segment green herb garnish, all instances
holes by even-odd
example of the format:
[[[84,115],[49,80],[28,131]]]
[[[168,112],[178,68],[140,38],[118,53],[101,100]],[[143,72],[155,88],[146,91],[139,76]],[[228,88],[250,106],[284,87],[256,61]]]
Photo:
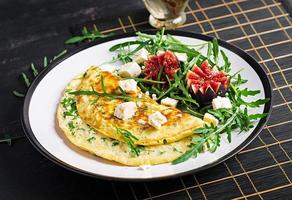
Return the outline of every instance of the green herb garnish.
[[[95,140],[97,139],[93,136],[93,137],[88,138],[87,141],[90,143]]]
[[[33,63],[31,63],[31,69],[33,73],[33,74],[35,78],[39,73],[35,67]]]
[[[30,82],[30,81],[26,75],[25,73],[21,73],[21,75],[27,87],[29,87],[31,83]]]
[[[116,140],[112,142],[112,146],[116,146],[119,145],[119,141]]]
[[[130,150],[135,156],[139,156],[140,150],[134,142],[134,140],[138,141],[139,139],[130,132],[127,130],[120,128],[116,127],[117,133],[122,135],[123,138],[128,145],[128,146]]]
[[[68,97],[66,98],[64,98],[61,102],[62,105],[65,110],[64,114],[63,112],[64,117],[71,116],[73,116],[75,119],[77,116],[77,111],[76,102],[74,98]]]
[[[233,121],[237,114],[239,110],[239,108],[237,108],[234,112],[234,114],[227,120],[225,124],[220,127],[216,128],[211,126],[211,127],[205,126],[207,127],[197,129],[193,131],[193,133],[198,134],[200,134],[199,138],[196,138],[196,142],[191,148],[178,158],[176,159],[171,163],[176,164],[183,162],[187,160],[191,157],[193,156],[197,156],[198,153],[202,152],[203,148],[203,144],[209,139],[211,139],[214,143],[212,144],[216,146],[213,147],[213,151],[215,151],[218,146],[220,146],[220,134],[221,134],[226,131],[226,128],[232,125]]]
[[[96,26],[94,26],[94,30],[90,31],[88,31],[86,27],[83,27],[81,34],[82,35],[74,36],[65,41],[66,44],[74,44],[79,43],[86,40],[91,41],[93,41],[97,39],[98,38],[103,38],[108,37],[113,35],[113,33],[108,34],[104,34],[97,30]]]
[[[75,122],[71,121],[68,123],[69,129],[72,135],[76,135],[75,134],[74,128],[75,129],[74,123]]]
[[[133,97],[120,95],[110,94],[102,92],[101,94],[101,92],[91,91],[84,91],[78,90],[80,91],[75,91],[68,93],[70,94],[78,96],[83,95],[93,95],[105,97],[108,97],[112,99],[123,99],[128,101],[133,100],[139,100],[142,98],[137,98]]]
[[[24,97],[24,94],[14,90],[15,91],[12,91],[15,96],[20,97]]]

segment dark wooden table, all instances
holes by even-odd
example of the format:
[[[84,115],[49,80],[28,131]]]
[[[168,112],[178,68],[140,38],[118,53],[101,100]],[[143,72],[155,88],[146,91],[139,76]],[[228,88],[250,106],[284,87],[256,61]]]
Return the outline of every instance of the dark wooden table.
[[[33,77],[30,67],[32,61],[39,71],[42,67],[43,57],[52,58],[64,49],[77,48],[63,44],[67,38],[79,32],[84,25],[91,30],[94,23],[102,32],[122,33],[150,28],[147,22],[148,14],[143,5],[142,1],[134,0],[82,0],[61,1],[53,0],[23,1],[16,0],[1,0],[0,5],[0,77],[1,81],[0,140],[12,138],[12,146],[5,142],[0,143],[0,199],[103,199],[229,199],[233,198],[244,199],[292,199],[292,142],[291,108],[292,56],[292,22],[291,18],[281,3],[273,0],[236,0],[190,1],[187,10],[187,23],[178,29],[203,33],[224,39],[244,49],[257,59],[269,76],[273,86],[274,102],[272,115],[267,125],[257,138],[246,148],[237,155],[223,163],[217,166],[202,172],[170,180],[140,183],[116,182],[95,179],[76,174],[59,167],[39,154],[23,135],[19,119],[23,99],[12,96],[12,90],[23,92],[27,89],[19,75],[24,71],[32,81]]]

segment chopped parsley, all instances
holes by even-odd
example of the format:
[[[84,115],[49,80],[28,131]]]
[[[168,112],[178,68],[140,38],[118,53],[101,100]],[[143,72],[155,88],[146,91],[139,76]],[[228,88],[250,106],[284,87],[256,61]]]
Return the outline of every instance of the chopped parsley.
[[[112,142],[112,146],[116,146],[119,145],[119,141],[116,140]]]
[[[75,129],[74,131],[75,128],[74,123],[75,122],[71,121],[68,123],[69,129],[72,135],[75,135]]]
[[[66,98],[64,98],[61,103],[63,107],[66,110],[63,113],[64,118],[66,118],[68,116],[73,116],[75,119],[77,116],[77,111],[76,102],[74,98],[68,97]]]
[[[87,140],[89,143],[93,143],[91,142],[97,139],[93,136],[93,137],[88,138]]]

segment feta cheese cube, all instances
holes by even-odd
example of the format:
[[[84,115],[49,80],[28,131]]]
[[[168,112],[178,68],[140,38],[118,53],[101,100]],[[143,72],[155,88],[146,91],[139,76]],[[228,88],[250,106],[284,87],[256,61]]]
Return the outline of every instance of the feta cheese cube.
[[[133,79],[125,79],[127,80],[122,80],[118,82],[120,88],[127,93],[137,93],[137,82]]]
[[[212,115],[208,113],[205,113],[203,119],[204,122],[209,125],[213,124],[215,127],[217,126],[219,122],[217,118]]]
[[[188,58],[186,53],[180,53],[176,52],[173,54],[175,54],[179,61],[183,62],[187,62],[187,60]]]
[[[176,107],[178,103],[178,100],[167,97],[161,100],[161,104],[168,106]]]
[[[142,119],[139,119],[138,122],[140,125],[145,125],[146,123],[146,121]]]
[[[146,90],[145,95],[149,96],[150,94],[148,90],[147,92]]]
[[[157,129],[161,128],[162,125],[167,122],[167,118],[162,114],[158,111],[154,112],[153,114],[149,115],[148,120],[148,122],[149,124]]]
[[[222,108],[228,108],[226,109],[232,108],[232,105],[230,99],[226,97],[221,97],[219,96],[215,98],[212,101],[212,105],[214,110]]]
[[[128,78],[138,77],[141,73],[141,69],[139,65],[135,62],[131,62],[127,63],[121,66],[121,67],[118,73],[121,77]]]
[[[157,99],[157,95],[156,94],[152,94],[152,98],[155,102]]]
[[[107,71],[113,73],[116,71],[117,67],[116,65],[110,64],[103,64],[100,66],[98,67],[103,71]]]
[[[132,60],[138,63],[138,64],[142,63],[148,59],[148,55],[149,55],[148,51],[146,49],[142,48],[142,49],[135,53],[132,59],[134,59]]]
[[[122,103],[117,106],[116,107],[114,112],[114,116],[120,119],[125,120],[132,118],[135,114],[135,113],[137,110],[137,108],[136,103],[132,102],[125,102],[123,103]]]

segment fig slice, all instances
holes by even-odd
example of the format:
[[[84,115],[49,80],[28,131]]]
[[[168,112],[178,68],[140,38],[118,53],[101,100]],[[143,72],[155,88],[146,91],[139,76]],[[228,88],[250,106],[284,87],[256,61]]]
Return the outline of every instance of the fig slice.
[[[148,60],[144,61],[144,64],[145,68],[143,71],[144,75],[145,73],[145,78],[148,79],[158,80],[159,73],[161,75],[160,80],[166,80],[167,75],[169,79],[173,79],[175,74],[180,68],[180,63],[179,61],[173,52],[168,50],[168,51],[163,52],[156,55],[149,56]]]
[[[187,73],[186,80],[188,88],[192,90],[194,98],[201,104],[206,105],[204,104],[209,104],[212,100],[214,98],[218,96],[225,96],[225,94],[229,87],[229,83],[230,77],[223,71],[219,71],[214,69],[209,65],[208,60],[204,60],[200,66],[194,65],[192,69]]]

